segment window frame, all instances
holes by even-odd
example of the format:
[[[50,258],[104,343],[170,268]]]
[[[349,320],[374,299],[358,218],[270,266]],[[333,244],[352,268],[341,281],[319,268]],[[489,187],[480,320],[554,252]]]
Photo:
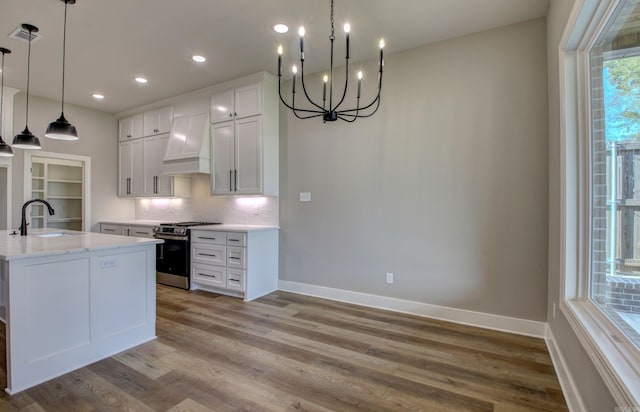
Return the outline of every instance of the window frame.
[[[576,0],[561,40],[559,50],[561,145],[561,244],[560,309],[570,325],[619,406],[633,407],[640,404],[640,351],[591,300],[589,292],[591,271],[591,190],[592,186],[591,153],[591,97],[590,50],[624,0],[605,1],[591,0]]]

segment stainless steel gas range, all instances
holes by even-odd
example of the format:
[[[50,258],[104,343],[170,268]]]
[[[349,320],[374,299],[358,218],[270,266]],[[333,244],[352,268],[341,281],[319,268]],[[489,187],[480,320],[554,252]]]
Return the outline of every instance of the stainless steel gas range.
[[[157,283],[185,289],[190,289],[190,227],[221,224],[216,222],[178,222],[176,223],[167,223],[154,226],[153,231],[155,238],[164,240],[164,244],[158,244],[156,252],[156,261]]]

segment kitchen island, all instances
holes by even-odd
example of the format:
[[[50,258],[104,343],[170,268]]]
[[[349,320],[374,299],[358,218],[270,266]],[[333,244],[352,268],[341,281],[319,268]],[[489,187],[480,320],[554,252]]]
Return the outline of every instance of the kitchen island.
[[[26,237],[7,231],[0,231],[0,315],[6,323],[6,351],[7,393],[13,394],[155,338],[155,249],[160,240],[51,229],[33,229]]]

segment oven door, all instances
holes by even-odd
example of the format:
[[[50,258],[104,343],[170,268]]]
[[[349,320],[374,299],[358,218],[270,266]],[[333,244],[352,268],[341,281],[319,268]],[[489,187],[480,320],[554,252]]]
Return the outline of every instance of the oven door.
[[[189,279],[190,275],[189,270],[189,243],[187,238],[173,237],[169,236],[155,235],[154,237],[164,240],[164,243],[156,245],[156,260],[157,282],[163,284],[178,287],[185,289],[189,289]]]

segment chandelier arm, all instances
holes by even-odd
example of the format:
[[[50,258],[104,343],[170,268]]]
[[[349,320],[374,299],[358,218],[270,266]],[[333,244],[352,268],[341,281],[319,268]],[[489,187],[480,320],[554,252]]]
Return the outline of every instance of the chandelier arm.
[[[335,107],[330,110],[335,111],[339,111],[337,110],[343,102],[346,96],[348,88],[348,83],[349,75],[348,77],[349,71],[349,59],[347,56],[345,59],[345,65],[346,69],[345,74],[345,84],[342,97]]]
[[[324,111],[323,107],[315,103],[310,97],[307,92],[304,79],[304,60],[301,60],[301,78],[302,88],[306,98],[311,104],[324,112]]]
[[[350,116],[354,118],[365,118],[373,116],[377,111],[380,105],[380,99],[378,99],[377,102],[377,104],[375,108],[371,113],[365,114],[360,114],[356,116],[357,115],[346,113],[342,113],[338,115],[340,116]]]
[[[298,111],[318,114],[318,116],[323,114],[324,112],[325,111],[312,110],[296,108],[293,106],[288,104],[284,99],[281,93],[281,89],[280,80],[278,88],[280,101],[289,109],[295,111],[293,112]]]
[[[381,94],[382,80],[382,72],[380,72],[379,81],[379,86],[377,95],[372,102],[365,106],[358,109],[347,109],[340,111],[338,111],[338,114],[348,114],[348,112],[352,112],[360,110],[365,110],[373,106],[377,102],[379,106],[379,103]]]
[[[311,115],[306,116],[302,116],[298,115],[297,110],[299,110],[300,109],[297,109],[293,110],[294,115],[299,119],[308,119],[318,117],[323,115],[323,113],[319,113]]]

